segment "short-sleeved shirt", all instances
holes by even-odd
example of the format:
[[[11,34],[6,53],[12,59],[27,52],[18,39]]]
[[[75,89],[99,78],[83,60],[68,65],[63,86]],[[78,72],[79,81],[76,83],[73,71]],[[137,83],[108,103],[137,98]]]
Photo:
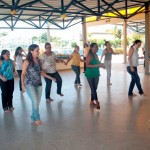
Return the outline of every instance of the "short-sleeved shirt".
[[[16,55],[16,70],[22,70],[23,63],[23,59],[22,55],[18,55],[17,57]]]
[[[51,55],[49,55],[49,56],[44,53],[40,56],[40,58],[42,62],[42,67],[44,71],[45,69],[46,73],[55,73],[56,71],[56,58],[57,58],[55,53],[53,51]]]
[[[13,61],[10,59],[6,61],[4,59],[2,62],[0,68],[0,74],[8,80],[12,80],[14,78],[13,69]]]
[[[38,64],[33,63],[35,64],[29,64],[29,66],[27,68],[25,79],[25,83],[26,85],[35,86],[41,86],[42,85],[41,78],[42,65],[39,59],[38,60]]]
[[[80,66],[80,61],[81,57],[80,59],[80,54],[75,52],[73,52],[72,55],[72,65],[76,66]]]

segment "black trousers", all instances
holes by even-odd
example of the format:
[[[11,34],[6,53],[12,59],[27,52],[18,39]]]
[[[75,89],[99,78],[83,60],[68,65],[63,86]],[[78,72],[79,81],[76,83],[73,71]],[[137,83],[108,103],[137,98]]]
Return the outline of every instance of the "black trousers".
[[[97,89],[99,81],[99,75],[98,77],[92,78],[87,78],[91,91],[91,101],[95,101],[94,100],[98,101],[97,93]]]
[[[59,74],[60,73],[56,72],[54,73],[50,74],[52,73],[48,73],[46,74],[56,79],[57,87],[57,94],[61,94],[62,83],[62,79]],[[45,90],[45,98],[48,99],[50,98],[50,94],[52,82],[52,80],[45,78],[46,85]]]
[[[22,70],[17,70],[17,71],[19,78],[19,85],[20,91],[22,91],[21,80],[21,78]]]
[[[86,62],[84,62],[84,73],[86,70]],[[84,61],[86,61],[86,57],[84,57]]]
[[[133,90],[135,85],[135,83],[139,91],[139,94],[143,94],[144,93],[141,85],[139,76],[137,71],[137,67],[134,67],[134,72],[131,71],[130,66],[128,66],[127,69],[128,72],[131,76],[131,80],[128,93],[129,97],[131,95],[133,95]]]
[[[1,85],[2,97],[2,105],[4,110],[6,110],[12,107],[13,107],[13,102],[12,101],[13,97],[14,85],[14,79],[10,80],[5,81],[7,82],[2,82],[4,81],[0,80]]]

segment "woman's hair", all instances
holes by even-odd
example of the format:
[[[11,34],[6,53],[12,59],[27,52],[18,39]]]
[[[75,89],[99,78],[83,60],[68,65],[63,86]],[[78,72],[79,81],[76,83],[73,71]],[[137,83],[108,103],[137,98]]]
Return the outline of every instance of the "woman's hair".
[[[45,49],[46,47],[46,46],[51,45],[48,41],[46,44],[45,42]]]
[[[90,45],[90,49],[89,54],[91,54],[93,57],[94,55],[92,51],[92,48],[96,45],[98,44],[94,42],[95,43],[91,43]]]
[[[19,51],[22,50],[22,47],[17,47],[15,52],[15,56],[16,56],[20,55]]]
[[[131,47],[139,43],[141,43],[141,40],[137,40],[139,39],[135,40],[132,46]]]
[[[105,46],[108,46],[106,45],[111,43],[109,41],[105,41]]]
[[[0,60],[4,60],[3,54],[4,56],[8,51],[9,53],[9,51],[5,49],[3,50],[2,50],[0,58]]]
[[[88,44],[86,43],[85,42],[83,46],[85,49],[86,45],[88,48]]]
[[[31,52],[34,51],[35,48],[40,47],[36,44],[31,44],[28,48],[28,52],[26,60],[28,61],[30,65],[34,65],[33,57]]]

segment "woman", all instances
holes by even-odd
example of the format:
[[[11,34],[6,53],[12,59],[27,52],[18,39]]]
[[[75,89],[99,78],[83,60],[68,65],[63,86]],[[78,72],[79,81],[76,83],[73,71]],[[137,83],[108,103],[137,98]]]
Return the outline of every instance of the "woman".
[[[85,74],[87,78],[91,91],[91,101],[90,105],[96,107],[98,109],[100,109],[100,106],[97,95],[97,88],[99,81],[100,72],[99,71],[99,67],[105,68],[104,64],[100,63],[99,59],[96,53],[97,53],[98,49],[98,47],[97,43],[92,43],[90,46],[90,50],[88,55],[86,59],[86,66],[87,66]]]
[[[110,83],[111,73],[111,66],[112,54],[116,55],[117,54],[119,53],[115,53],[111,47],[111,45],[109,41],[106,41],[105,44],[106,48],[105,48],[101,57],[101,63],[103,58],[105,55],[104,63],[106,67],[107,75],[107,85],[112,85],[111,81]]]
[[[86,58],[90,49],[89,45],[86,43],[85,42],[83,46],[84,48],[84,52],[83,50],[84,58],[84,62],[85,60],[84,65],[84,74],[86,70]]]
[[[141,86],[140,80],[137,70],[137,66],[139,65],[138,60],[139,59],[144,57],[138,57],[138,50],[141,45],[141,41],[140,40],[136,40],[132,46],[130,48],[128,54],[127,72],[131,75],[131,82],[129,88],[128,95],[131,96],[135,96],[137,95],[133,93],[133,90],[136,83],[136,85],[139,91],[139,94],[142,95],[144,94],[143,90]]]
[[[51,76],[56,79],[57,83],[56,81],[57,85],[57,94],[61,96],[64,96],[61,91],[62,85],[62,79],[56,69],[56,62],[60,62],[65,63],[65,62],[57,58],[55,53],[52,51],[51,50],[51,45],[50,43],[46,43],[45,46],[45,51],[40,57],[42,64],[43,71],[44,70],[46,71],[47,75]],[[46,85],[45,90],[45,97],[48,102],[54,101],[53,100],[50,96],[51,86],[52,84],[52,80],[45,78]]]
[[[10,52],[8,50],[4,50],[1,52],[0,67],[0,82],[2,94],[2,104],[4,111],[5,112],[9,112],[14,110],[13,103],[13,99],[14,83],[14,79],[15,65],[11,59],[10,58]]]
[[[72,63],[71,67],[74,72],[75,72],[76,76],[74,84],[78,86],[79,87],[83,86],[82,85],[80,81],[80,61],[83,62],[85,61],[81,59],[79,52],[79,46],[76,46],[74,51],[71,55],[69,59],[67,60],[66,64],[66,66],[71,59],[73,60]]]
[[[25,52],[22,48],[23,47],[17,47],[15,52],[14,59],[15,63],[16,61],[16,69],[20,80],[19,81],[19,85],[20,91],[22,91],[21,84],[21,77],[22,69],[23,61],[23,57],[26,57],[26,53]],[[24,52],[24,54],[21,53]]]
[[[26,59],[23,64],[23,68],[21,77],[22,85],[22,89],[24,93],[25,89],[27,93],[31,100],[32,106],[32,114],[31,118],[34,123],[38,126],[38,125],[42,125],[42,121],[40,120],[39,109],[39,105],[41,97],[42,92],[42,88],[41,75],[48,79],[56,81],[55,80],[55,79],[45,73],[42,69],[41,63],[38,57],[39,55],[39,46],[35,44],[33,44],[29,46],[28,50],[28,54]]]

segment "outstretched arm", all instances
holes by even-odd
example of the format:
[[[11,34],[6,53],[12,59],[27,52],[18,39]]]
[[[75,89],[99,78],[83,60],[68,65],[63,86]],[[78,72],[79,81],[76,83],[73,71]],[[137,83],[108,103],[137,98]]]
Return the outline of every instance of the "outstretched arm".
[[[73,57],[72,53],[69,58],[66,62],[65,64],[67,65],[69,61],[73,58]]]
[[[104,54],[105,56],[107,52],[106,49],[105,49],[102,54],[100,61],[101,63],[102,61],[102,60],[104,56]]]

